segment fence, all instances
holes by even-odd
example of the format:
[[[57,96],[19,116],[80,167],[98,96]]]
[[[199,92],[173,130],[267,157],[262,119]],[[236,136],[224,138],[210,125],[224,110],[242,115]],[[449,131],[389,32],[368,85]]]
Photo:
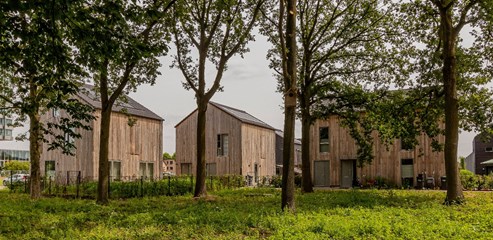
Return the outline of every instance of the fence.
[[[194,192],[195,184],[196,180],[194,176],[165,176],[161,178],[149,178],[143,177],[137,178],[133,176],[116,178],[111,176],[109,178],[109,196],[114,199],[123,198],[131,198],[149,196],[170,196],[190,194]],[[69,171],[64,174],[59,173],[55,176],[49,176],[41,179],[41,187],[43,195],[79,198],[95,198],[97,194],[98,183],[94,177],[83,177],[80,171]],[[246,182],[244,176],[232,175],[227,175],[223,176],[208,176],[206,179],[206,186],[208,191],[215,191],[225,189],[233,189],[246,186]],[[30,183],[28,175],[21,181],[14,181],[10,184],[4,184],[9,188],[11,192],[20,192],[29,193]],[[9,176],[16,175],[12,171]]]

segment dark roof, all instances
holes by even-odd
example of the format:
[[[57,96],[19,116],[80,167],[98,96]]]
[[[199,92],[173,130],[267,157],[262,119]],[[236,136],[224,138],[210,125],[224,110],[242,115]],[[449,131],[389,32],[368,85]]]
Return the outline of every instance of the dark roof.
[[[242,110],[234,108],[224,105],[210,101],[209,103],[236,118],[242,122],[245,123],[258,126],[261,127],[270,129],[274,130],[276,129],[266,123],[246,112]]]
[[[165,120],[133,99],[126,96],[127,102],[116,102],[112,109],[113,112],[120,112],[124,109],[126,109],[126,112],[131,115],[163,121]],[[78,96],[87,103],[93,107],[97,109],[101,109],[101,103],[95,91],[93,86],[87,84],[83,86],[81,91],[79,91]]]
[[[282,130],[276,129],[275,131],[276,135],[282,138],[284,137],[284,134]],[[295,138],[294,140],[294,144],[299,145],[301,145],[302,144],[301,139]]]
[[[218,108],[228,114],[237,119],[243,123],[249,124],[269,129],[276,130],[276,129],[264,122],[244,111],[239,109],[234,108],[224,105],[210,101],[209,104],[210,104]],[[177,124],[174,126],[176,127],[179,125],[195,112],[198,110],[196,108],[193,112],[188,115],[182,120]]]

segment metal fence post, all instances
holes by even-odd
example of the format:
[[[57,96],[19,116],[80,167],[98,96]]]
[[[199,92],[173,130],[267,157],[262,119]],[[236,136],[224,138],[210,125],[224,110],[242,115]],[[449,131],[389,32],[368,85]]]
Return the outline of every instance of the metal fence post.
[[[110,196],[111,192],[111,177],[112,176],[108,175],[108,198],[110,198],[111,194]]]
[[[141,196],[142,198],[144,194],[143,189],[143,181],[144,177],[142,176],[141,175],[140,184]]]
[[[76,186],[76,197],[79,198],[80,189],[81,175],[81,171],[78,171]]]
[[[52,181],[51,176],[49,176],[49,195],[51,195],[51,185]]]
[[[10,173],[10,191],[12,192],[14,190],[13,187],[13,170],[11,170]]]
[[[173,195],[171,193],[171,177],[169,174],[168,179],[168,196],[169,196]]]

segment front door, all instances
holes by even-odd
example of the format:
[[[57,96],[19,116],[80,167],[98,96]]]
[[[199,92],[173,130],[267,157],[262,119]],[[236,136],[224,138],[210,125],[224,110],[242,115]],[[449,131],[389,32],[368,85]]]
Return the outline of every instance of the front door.
[[[254,166],[254,180],[257,184],[259,180],[259,173],[258,164],[255,163]]]
[[[354,176],[355,178],[355,173],[354,171],[355,167],[354,160],[341,160],[341,188],[351,188],[353,184]]]
[[[330,186],[329,169],[330,162],[328,161],[314,161],[314,186],[322,186],[326,187]]]

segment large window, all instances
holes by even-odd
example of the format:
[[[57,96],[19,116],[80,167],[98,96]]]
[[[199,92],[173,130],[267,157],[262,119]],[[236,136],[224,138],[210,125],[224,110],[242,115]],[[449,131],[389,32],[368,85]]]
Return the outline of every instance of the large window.
[[[216,164],[217,163],[206,163],[206,175],[209,176],[213,176],[217,175]]]
[[[329,128],[327,127],[320,127],[319,130],[319,151],[322,153],[329,152]]]
[[[121,162],[119,161],[110,161],[110,176],[112,180],[120,180],[121,178]]]
[[[191,163],[182,163],[181,166],[181,175],[190,175],[192,174]]]
[[[50,176],[53,179],[55,176],[56,170],[55,165],[55,161],[51,160],[47,160],[49,161],[45,161],[45,177],[49,178]]]
[[[217,156],[227,156],[229,151],[228,146],[229,145],[228,136],[227,134],[218,134],[217,137]]]
[[[148,179],[153,179],[154,175],[154,163],[150,162],[142,162],[139,164],[139,168],[140,176],[145,178]]]

